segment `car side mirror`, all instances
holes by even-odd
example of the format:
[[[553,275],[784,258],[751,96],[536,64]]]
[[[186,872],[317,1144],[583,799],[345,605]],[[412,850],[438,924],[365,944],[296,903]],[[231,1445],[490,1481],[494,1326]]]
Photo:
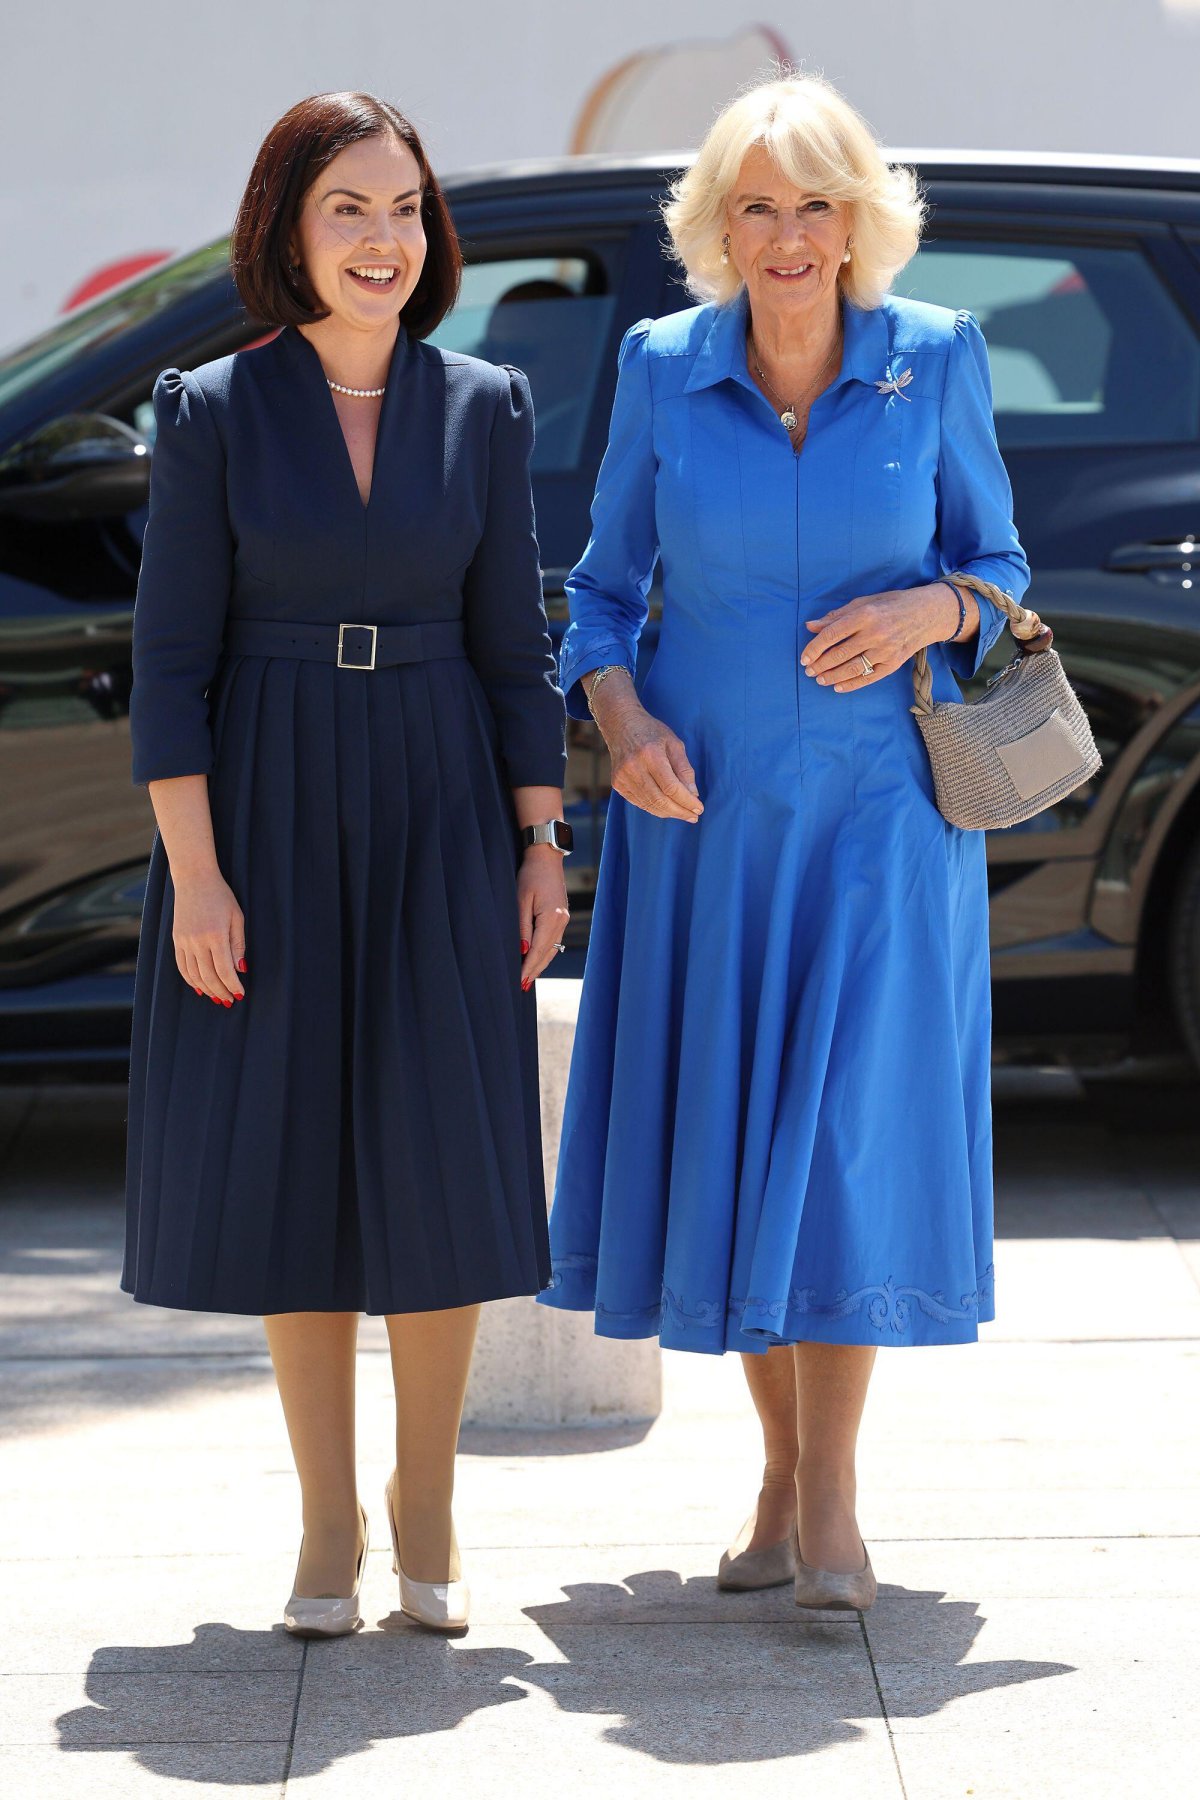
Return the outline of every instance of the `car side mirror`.
[[[118,419],[99,413],[68,414],[44,426],[0,457],[0,515],[41,522],[54,522],[111,517],[137,510],[148,502],[151,458],[149,445],[135,430]]]

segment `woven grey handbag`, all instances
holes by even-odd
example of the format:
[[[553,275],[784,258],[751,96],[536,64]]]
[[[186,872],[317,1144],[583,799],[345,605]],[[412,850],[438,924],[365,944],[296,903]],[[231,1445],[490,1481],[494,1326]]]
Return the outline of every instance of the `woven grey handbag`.
[[[963,829],[1007,828],[1041,812],[1080,786],[1100,769],[1101,761],[1085,712],[1069,683],[1058,654],[1048,646],[1051,636],[1035,613],[1017,604],[1005,590],[968,574],[954,573],[944,579],[983,594],[1006,613],[1012,635],[1020,644],[1044,635],[1048,647],[1024,650],[989,682],[984,696],[972,703],[933,700],[927,655],[923,648],[913,660],[914,713],[930,756],[938,808],[949,822]]]

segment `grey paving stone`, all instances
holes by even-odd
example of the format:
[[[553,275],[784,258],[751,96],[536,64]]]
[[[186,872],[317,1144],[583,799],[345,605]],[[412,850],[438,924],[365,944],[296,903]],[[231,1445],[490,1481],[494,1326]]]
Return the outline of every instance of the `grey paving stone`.
[[[300,1644],[281,1628],[281,1612],[295,1569],[292,1555],[167,1557],[10,1563],[4,1574],[6,1631],[0,1638],[0,1674],[73,1673],[86,1665],[107,1672],[202,1675],[234,1671],[292,1671],[300,1662]],[[474,1622],[481,1626],[525,1625],[541,1615],[569,1620],[573,1630],[602,1624],[743,1625],[754,1621],[795,1622],[791,1585],[755,1593],[720,1593],[707,1555],[666,1545],[637,1557],[619,1546],[584,1546],[558,1550],[477,1550],[469,1560]],[[396,1622],[397,1587],[386,1546],[371,1551],[363,1589],[364,1633],[336,1649],[339,1667],[391,1657],[395,1644],[382,1641],[378,1625]],[[47,1608],[46,1594],[70,1594],[70,1609]]]
[[[7,1676],[0,1680],[0,1743],[10,1747],[57,1743],[63,1751],[84,1751],[144,1744],[260,1744],[288,1742],[295,1703],[298,1673],[168,1674],[107,1672],[101,1656],[85,1675]]]
[[[911,1598],[878,1605],[865,1625],[889,1720],[895,1732],[1011,1730],[1083,1729],[1117,1710],[1133,1721],[1145,1741],[1157,1743],[1194,1723],[1196,1604],[1185,1600],[1044,1600],[1007,1599],[979,1602]]]
[[[1016,1473],[1005,1482],[949,1487],[943,1490],[926,1487],[883,1493],[864,1482],[859,1517],[864,1536],[875,1543],[912,1539],[1014,1538],[1039,1539],[1164,1536],[1194,1538],[1200,1513],[1200,1488],[1195,1481],[1186,1486],[1165,1486],[1149,1491],[1132,1483],[1127,1487],[1057,1486],[1038,1489],[1035,1466],[1023,1484]]]
[[[128,1749],[64,1751],[36,1747],[0,1748],[0,1790],[18,1800],[159,1800],[171,1784],[182,1784],[173,1791],[195,1800],[257,1800],[280,1787],[286,1765],[287,1744],[216,1744],[197,1745],[155,1744]]]
[[[116,1201],[61,1202],[44,1198],[0,1203],[0,1356],[111,1356],[118,1346],[130,1355],[170,1354],[181,1347],[180,1317],[171,1310],[140,1305],[119,1288],[124,1230],[123,1203]],[[186,1335],[188,1350],[261,1352],[263,1331],[258,1319],[212,1314],[189,1319]]]
[[[900,1787],[883,1722],[804,1721],[784,1709],[768,1714],[749,1707],[742,1716],[668,1715],[660,1733],[652,1709],[644,1709],[631,1742],[623,1719],[600,1711],[565,1715],[539,1690],[522,1690],[511,1682],[518,1701],[476,1712],[452,1729],[397,1736],[388,1726],[365,1748],[356,1737],[306,1731],[297,1742],[291,1775],[300,1793],[322,1800],[395,1800],[396,1794],[457,1791],[469,1767],[471,1794],[482,1800],[561,1800],[564,1794],[584,1800],[646,1794],[683,1800],[728,1800],[732,1783],[751,1782],[756,1793],[796,1795],[799,1800],[902,1800]]]
[[[136,1795],[176,1784],[198,1794],[276,1791],[301,1661],[305,1684],[290,1784],[316,1800],[450,1789],[534,1800],[639,1791],[705,1800],[748,1778],[758,1794],[897,1799],[900,1786],[858,1620],[797,1616],[788,1591],[720,1596],[712,1574],[757,1489],[762,1447],[738,1358],[664,1356],[665,1413],[648,1429],[465,1432],[455,1507],[476,1601],[471,1633],[449,1644],[398,1618],[379,1494],[391,1460],[392,1400],[381,1322],[364,1322],[358,1382],[362,1494],[378,1528],[364,1592],[367,1628],[351,1640],[302,1648],[278,1628],[299,1542],[299,1497],[259,1324],[138,1309],[114,1291],[120,1236],[119,1133],[92,1100],[0,1108],[0,1288],[0,1586],[12,1624],[0,1644],[0,1716],[13,1745],[0,1753],[0,1787],[19,1796]],[[1200,1133],[1127,1137],[1062,1094],[1045,1106],[1028,1078],[1019,1116],[998,1118],[1000,1321],[977,1347],[880,1356],[864,1429],[860,1511],[883,1587],[867,1625],[910,1800],[975,1793],[975,1800],[1096,1800],[1142,1793],[1150,1743],[1157,1791],[1183,1794],[1197,1756],[1184,1760],[1200,1586],[1200,1446],[1187,1427],[1200,1399],[1200,1289],[1186,1265],[1200,1213]]]
[[[1200,1738],[1190,1732],[1149,1743],[1137,1725],[1133,1730],[1099,1711],[1087,1725],[1038,1728],[965,1730],[955,1735],[904,1734],[895,1739],[896,1755],[908,1800],[1127,1800],[1145,1793],[1187,1797],[1196,1792],[1196,1770],[1200,1763]]]
[[[996,1246],[997,1321],[984,1328],[989,1341],[1118,1339],[1131,1337],[1193,1339],[1200,1337],[1200,1292],[1158,1216],[1143,1202],[1136,1210],[1145,1212],[1148,1235],[1133,1237],[1117,1231],[1106,1233],[1103,1218],[1094,1219],[1095,1238],[1084,1246],[1075,1238],[1006,1237]]]
[[[427,1688],[431,1704],[489,1692],[497,1669],[528,1672],[523,1678],[557,1694],[564,1705],[600,1684],[625,1713],[648,1695],[718,1693],[724,1671],[736,1688],[735,1676],[751,1673],[757,1686],[777,1685],[816,1704],[850,1707],[850,1717],[877,1717],[879,1709],[863,1635],[839,1621],[804,1618],[794,1606],[789,1617],[716,1624],[649,1619],[635,1625],[577,1615],[571,1599],[531,1608],[523,1622],[475,1625],[462,1637],[446,1638],[415,1625],[396,1610],[384,1618],[381,1629],[315,1647],[306,1666],[300,1714],[306,1719],[336,1695],[391,1694],[399,1680],[409,1698]]]
[[[342,1768],[341,1781],[354,1777],[355,1792],[374,1793],[372,1781],[448,1773],[468,1758],[498,1793],[502,1775],[515,1791],[550,1792],[550,1787],[527,1787],[530,1776],[587,1773],[619,1792],[623,1784],[685,1792],[699,1779],[702,1793],[717,1792],[715,1777],[746,1764],[778,1763],[794,1779],[809,1756],[824,1770],[823,1753],[853,1750],[860,1780],[882,1782],[886,1796],[898,1792],[861,1636],[817,1626],[579,1628],[547,1621],[542,1628],[476,1630],[453,1644],[401,1625],[396,1657],[354,1667],[333,1655],[309,1663],[298,1719],[293,1775],[308,1777],[372,1747],[371,1759]],[[342,1788],[317,1782],[319,1796]],[[581,1740],[593,1746],[591,1757],[580,1756]]]
[[[1148,1193],[1163,1221],[1175,1239],[1179,1253],[1196,1285],[1200,1290],[1200,1192],[1197,1188],[1196,1167],[1194,1163],[1191,1168],[1180,1168],[1165,1179],[1158,1174],[1148,1186]]]
[[[90,1669],[106,1673],[140,1673],[203,1676],[240,1671],[273,1672],[298,1670],[302,1654],[300,1642],[285,1631],[280,1620],[294,1570],[294,1557],[191,1557],[11,1562],[3,1570],[4,1630],[0,1637],[0,1674],[68,1674]]]
[[[951,1542],[890,1543],[873,1557],[882,1588],[899,1594],[940,1595],[979,1602],[1012,1599],[1050,1600],[1186,1600],[1200,1603],[1200,1537],[1185,1539],[1071,1539],[1054,1542],[1033,1539]]]
[[[1189,1238],[1178,1241],[1178,1248],[1180,1256],[1187,1266],[1192,1277],[1200,1290],[1200,1239]]]
[[[249,1389],[261,1396],[265,1413],[278,1417],[278,1402],[266,1354],[249,1357],[126,1357],[115,1344],[116,1354],[104,1359],[80,1358],[14,1361],[3,1363],[2,1429],[5,1436],[100,1430],[104,1454],[139,1447],[162,1454],[172,1448],[198,1450],[197,1415],[205,1396],[232,1398]],[[209,1413],[213,1443],[221,1442],[221,1410]],[[233,1409],[228,1413],[231,1425],[244,1415]]]
[[[663,1546],[635,1552],[619,1546],[585,1545],[558,1549],[476,1551],[470,1567],[474,1618],[490,1627],[505,1623],[564,1621],[572,1630],[655,1624],[678,1627],[740,1625],[755,1621],[794,1622],[797,1617],[791,1584],[757,1592],[725,1593],[716,1588],[715,1565],[695,1547]]]

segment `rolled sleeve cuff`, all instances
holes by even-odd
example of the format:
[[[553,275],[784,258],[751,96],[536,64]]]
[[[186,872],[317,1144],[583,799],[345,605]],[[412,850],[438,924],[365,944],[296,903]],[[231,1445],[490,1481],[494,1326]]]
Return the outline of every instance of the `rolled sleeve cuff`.
[[[605,637],[576,635],[573,627],[564,636],[560,652],[560,686],[565,697],[568,716],[585,721],[591,717],[586,696],[580,682],[581,676],[604,664],[624,666],[633,678],[636,670],[636,649],[629,641],[610,636]]]
[[[137,709],[132,703],[138,699],[136,684],[131,702],[131,736],[131,779],[134,786],[145,786],[153,781],[193,775],[211,775],[215,760],[211,735],[206,723],[181,733],[177,719],[172,723],[164,707],[160,729],[154,730],[154,718],[148,718],[144,699]]]
[[[505,773],[510,787],[546,787],[560,790],[564,787],[566,772],[566,752],[531,751],[523,755],[505,758]]]
[[[212,772],[211,760],[206,767],[199,767],[185,759],[180,762],[141,764],[134,765],[132,772],[132,786],[145,787],[154,781],[198,775],[208,777]]]

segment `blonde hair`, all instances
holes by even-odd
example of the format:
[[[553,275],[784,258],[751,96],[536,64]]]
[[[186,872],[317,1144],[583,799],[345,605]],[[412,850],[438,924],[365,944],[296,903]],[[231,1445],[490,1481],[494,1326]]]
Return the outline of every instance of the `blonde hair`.
[[[839,280],[846,299],[862,309],[875,308],[917,248],[926,207],[912,169],[889,166],[865,119],[823,77],[789,74],[757,84],[728,103],[709,129],[691,166],[672,183],[661,209],[674,254],[685,270],[687,291],[699,301],[730,302],[742,285],[735,266],[721,262],[726,206],[745,155],[757,145],[764,148],[785,180],[806,191],[850,203],[852,218],[852,260],[840,269]]]

